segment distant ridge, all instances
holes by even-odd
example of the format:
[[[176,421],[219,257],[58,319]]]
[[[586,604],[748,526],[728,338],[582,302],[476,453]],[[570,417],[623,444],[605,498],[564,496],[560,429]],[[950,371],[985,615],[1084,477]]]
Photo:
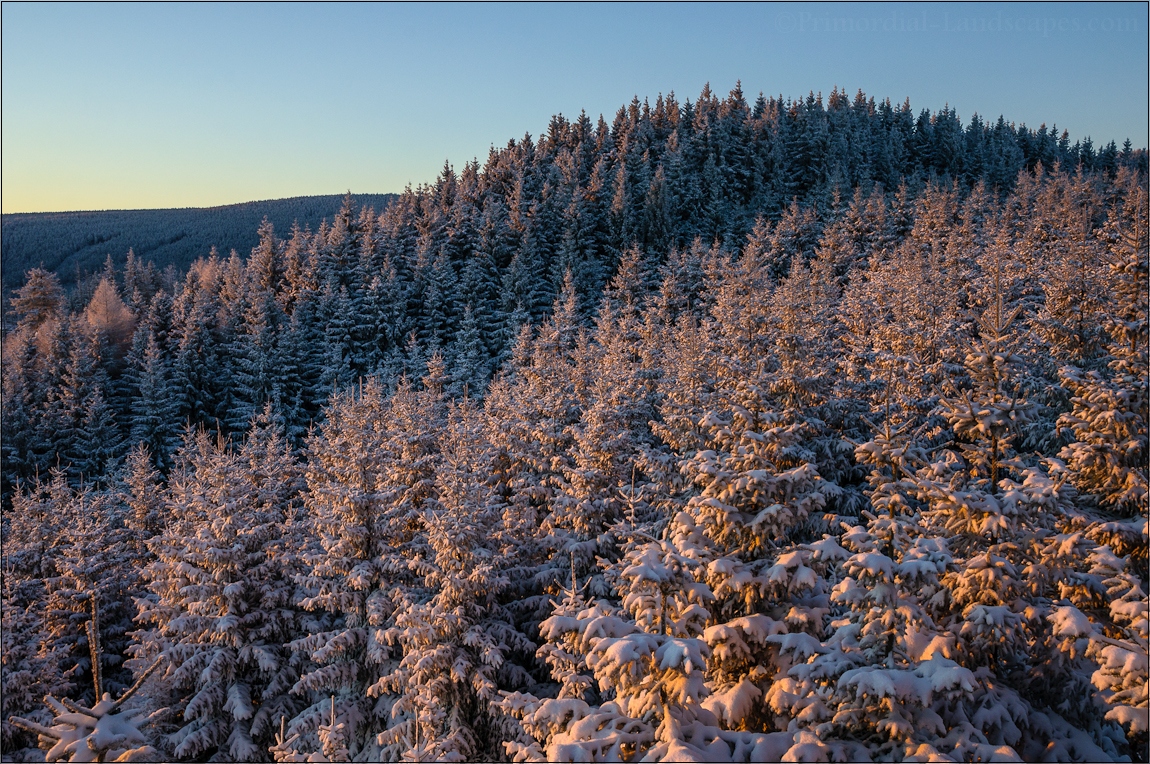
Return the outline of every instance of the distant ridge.
[[[129,249],[163,269],[170,265],[184,271],[197,257],[207,256],[214,245],[224,257],[232,249],[246,256],[258,241],[257,229],[264,216],[271,221],[280,237],[286,237],[293,223],[316,229],[323,219],[331,220],[339,209],[345,195],[326,195],[255,201],[214,207],[141,210],[116,210],[3,214],[2,219],[2,245],[0,251],[3,290],[7,291],[21,285],[26,270],[39,266],[56,272],[65,287],[74,286],[79,278],[101,269],[108,255],[121,266]],[[379,212],[395,198],[395,194],[352,194],[357,206],[369,206]]]

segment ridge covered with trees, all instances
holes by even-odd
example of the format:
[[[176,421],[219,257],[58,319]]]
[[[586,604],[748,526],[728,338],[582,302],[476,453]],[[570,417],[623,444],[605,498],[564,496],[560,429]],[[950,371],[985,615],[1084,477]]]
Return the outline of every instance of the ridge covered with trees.
[[[340,208],[342,196],[301,197],[251,202],[206,208],[29,213],[4,213],[2,220],[3,286],[5,294],[20,286],[24,272],[38,266],[55,273],[65,286],[78,293],[75,299],[86,301],[99,281],[101,266],[114,252],[113,262],[122,269],[126,251],[151,261],[161,272],[170,266],[177,272],[186,271],[190,264],[214,247],[223,252],[248,252],[257,242],[257,226],[264,217],[286,230],[293,221],[317,227],[324,218],[332,218]],[[360,195],[360,202],[382,209],[394,195]]]
[[[62,759],[85,746],[104,755],[223,761],[538,760],[1146,760],[1148,756],[1148,304],[1146,152],[1008,124],[845,96],[746,100],[738,87],[724,99],[633,101],[610,122],[556,117],[540,138],[523,137],[376,210],[348,197],[330,222],[282,230],[265,220],[249,257],[209,255],[177,277],[132,254],[121,269],[110,264],[85,300],[69,299],[52,272],[34,268],[15,295],[3,352],[3,748],[34,758],[32,730]]]

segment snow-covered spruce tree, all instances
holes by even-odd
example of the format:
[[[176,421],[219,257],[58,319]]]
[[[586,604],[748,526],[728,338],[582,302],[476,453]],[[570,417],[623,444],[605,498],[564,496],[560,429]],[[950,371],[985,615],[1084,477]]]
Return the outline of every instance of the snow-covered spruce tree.
[[[960,565],[943,576],[943,588],[935,603],[939,618],[956,639],[955,654],[967,668],[983,670],[981,683],[995,702],[1013,710],[998,722],[977,730],[988,738],[971,742],[1005,743],[1023,749],[1046,743],[1031,740],[1042,731],[1028,728],[1028,705],[1020,701],[1010,704],[1001,693],[1014,693],[998,683],[1027,662],[1033,615],[1026,607],[1022,569],[1028,561],[1028,543],[1037,528],[1050,525],[1050,513],[1057,510],[1060,493],[1042,468],[1013,451],[1021,427],[1034,410],[1022,390],[1017,374],[1021,360],[1017,353],[1019,338],[1011,326],[1020,311],[1017,307],[1007,315],[1001,284],[996,291],[996,302],[980,322],[980,338],[965,359],[971,387],[942,398],[942,411],[959,441],[928,466],[916,472],[917,497],[926,504],[922,511],[927,527],[948,538],[948,547]]]
[[[273,236],[268,225],[261,229],[261,241],[248,264],[247,305],[229,353],[234,367],[234,390],[228,425],[232,432],[243,432],[249,423],[269,402],[278,407],[283,404],[283,371],[286,364],[282,349],[283,335],[287,320],[275,298],[274,289],[276,281],[276,245],[267,239]]]
[[[303,589],[309,596],[303,607],[319,614],[303,621],[310,635],[291,644],[291,650],[303,652],[315,665],[304,677],[308,684],[295,687],[297,693],[311,690],[304,698],[315,700],[304,717],[292,720],[291,731],[278,747],[297,751],[317,748],[313,732],[322,721],[319,697],[326,691],[340,694],[340,711],[353,733],[366,739],[379,729],[364,694],[367,686],[378,677],[378,668],[368,664],[380,655],[378,647],[368,656],[367,599],[383,582],[377,562],[387,543],[380,531],[394,524],[403,529],[405,518],[388,518],[378,505],[380,482],[374,468],[387,442],[387,398],[380,382],[370,378],[359,390],[333,393],[326,414],[326,421],[309,445],[307,510],[309,530],[318,540],[303,550],[308,570]],[[366,732],[361,730],[366,719],[371,725]],[[285,750],[276,753],[277,758],[290,754]]]
[[[1053,574],[1057,588],[1050,597],[1054,602],[1045,618],[1051,628],[1044,634],[1047,649],[1061,651],[1062,662],[1051,661],[1081,689],[1078,702],[1067,701],[1060,692],[1068,683],[1064,681],[1051,688],[1035,687],[1061,699],[1065,715],[1093,722],[1116,742],[1118,749],[1137,760],[1147,758],[1147,727],[1148,643],[1150,639],[1145,581],[1131,552],[1146,545],[1149,537],[1120,522],[1078,522],[1049,540],[1040,563]],[[1094,703],[1082,703],[1081,697],[1094,694]]]
[[[586,380],[574,390],[582,403],[578,421],[566,429],[571,438],[570,461],[556,481],[549,514],[543,525],[553,557],[549,566],[553,580],[561,580],[573,553],[580,571],[589,568],[593,553],[606,554],[604,532],[623,516],[620,490],[630,490],[638,476],[640,490],[645,479],[642,474],[636,475],[637,461],[653,440],[648,423],[654,416],[656,360],[645,348],[645,328],[641,314],[649,292],[644,255],[635,247],[624,254],[615,278],[607,288],[598,316],[592,342],[577,356],[576,380]]]
[[[736,554],[717,555],[724,547],[706,534],[716,523],[695,524],[688,509],[677,517],[661,540],[651,537],[652,525],[632,528],[623,559],[607,568],[608,579],[620,600],[587,601],[572,569],[572,583],[553,615],[540,626],[547,644],[539,651],[561,683],[558,699],[541,699],[525,693],[505,693],[503,709],[521,719],[526,739],[509,743],[509,751],[516,760],[652,760],[685,761],[776,760],[798,742],[793,733],[758,734],[764,721],[756,703],[778,670],[789,665],[792,653],[818,641],[805,634],[786,635],[789,620],[800,630],[818,604],[802,594],[817,584],[816,575],[796,554],[784,555],[770,572],[776,586],[781,582],[785,600],[794,592],[800,600],[775,618],[755,612],[756,598],[767,585],[767,576],[754,577]],[[788,573],[798,579],[789,586]]]
[[[266,757],[274,728],[282,715],[294,715],[301,704],[288,693],[299,675],[285,644],[298,633],[299,615],[295,608],[292,559],[302,540],[293,506],[301,483],[300,471],[269,408],[254,420],[244,443],[235,452],[201,432],[187,435],[165,497],[171,523],[148,543],[157,558],[144,572],[154,597],[141,599],[138,620],[153,627],[138,633],[137,659],[161,654],[170,664],[162,679],[168,692],[167,702],[178,715],[163,747],[179,758],[206,757],[216,760],[253,760]]]
[[[134,370],[135,384],[131,394],[131,406],[129,443],[133,446],[140,443],[145,444],[159,468],[166,469],[172,465],[171,457],[178,441],[178,401],[173,386],[175,382],[162,348],[152,330],[144,326],[141,331],[146,331],[139,368]]]
[[[502,601],[509,586],[508,571],[520,564],[514,538],[504,525],[504,509],[490,472],[493,450],[484,437],[482,414],[468,400],[450,410],[440,441],[440,461],[435,480],[435,498],[425,501],[422,515],[427,550],[410,561],[410,568],[422,577],[422,595],[398,601],[392,625],[382,635],[400,661],[368,694],[391,699],[389,729],[379,737],[388,758],[429,761],[490,759],[501,757],[501,715],[489,707],[500,688],[523,686],[531,681],[522,664],[535,648],[517,628]]]
[[[0,695],[0,734],[5,753],[23,757],[21,749],[34,747],[35,741],[7,721],[11,715],[20,715],[45,724],[52,718],[43,709],[41,701],[46,694],[65,695],[76,687],[64,673],[66,657],[56,650],[45,622],[44,603],[47,596],[47,583],[58,574],[57,562],[63,556],[68,507],[71,502],[71,491],[62,472],[57,471],[50,482],[21,487],[12,495],[12,508],[2,516],[3,554],[2,585],[3,625],[0,664],[4,691]]]
[[[318,750],[315,732],[331,713],[323,707],[334,694],[335,716],[347,728],[347,747],[354,758],[382,756],[379,734],[388,728],[394,696],[379,683],[394,672],[403,654],[385,638],[398,610],[412,599],[418,600],[419,575],[408,563],[428,548],[422,524],[426,503],[433,498],[438,446],[436,434],[444,419],[443,385],[446,375],[439,355],[428,366],[427,389],[419,389],[403,378],[390,398],[379,381],[370,377],[360,389],[334,394],[322,429],[310,440],[305,504],[314,541],[303,555],[305,569],[299,580],[303,594],[302,607],[313,615],[304,624],[309,635],[291,642],[290,649],[308,661],[305,672],[291,690],[309,705],[288,722],[288,734],[297,736],[296,751]]]
[[[122,369],[121,362],[124,354],[131,342],[136,324],[136,317],[122,301],[113,279],[106,274],[96,288],[91,299],[83,312],[84,318],[106,352],[101,354],[105,370],[110,373],[117,372]],[[155,305],[152,312],[158,312],[159,305]]]
[[[118,450],[120,438],[104,396],[112,390],[101,358],[110,354],[104,335],[79,318],[69,320],[70,348],[60,384],[50,393],[48,399],[49,415],[55,428],[61,456],[66,463],[74,485],[86,480],[91,482],[103,476],[104,468]]]
[[[940,749],[979,756],[1002,755],[1007,752],[962,741],[962,702],[976,687],[975,674],[953,662],[953,638],[930,617],[932,598],[940,589],[939,578],[952,558],[943,539],[919,533],[900,496],[905,487],[897,478],[915,452],[905,438],[885,427],[875,440],[860,447],[860,458],[875,466],[870,480],[877,513],[863,512],[870,530],[861,526],[848,527],[839,544],[833,536],[805,546],[793,556],[808,563],[821,575],[838,582],[830,592],[824,633],[800,643],[793,634],[783,646],[792,650],[790,662],[766,691],[764,701],[775,715],[774,723],[797,732],[793,751],[791,760],[863,759],[893,757],[915,760],[940,754]]]
[[[118,463],[123,453],[123,438],[111,403],[105,397],[104,393],[97,389],[92,394],[85,407],[75,441],[75,457],[72,461],[73,470],[78,474],[94,481],[108,482],[108,475]]]
[[[489,438],[495,449],[503,499],[521,529],[522,543],[537,547],[525,557],[535,555],[542,559],[548,554],[546,537],[558,540],[573,528],[574,519],[558,508],[564,479],[574,468],[572,453],[575,429],[584,411],[591,364],[584,361],[588,353],[589,339],[579,325],[577,298],[573,283],[569,278],[550,318],[543,322],[534,338],[530,325],[524,325],[513,347],[509,366],[492,382],[485,400]],[[539,575],[534,583],[543,587],[562,577],[567,565],[561,563],[530,571]],[[586,569],[593,565],[594,542],[577,550],[579,564]]]
[[[134,681],[124,665],[135,608],[133,599],[143,593],[140,570],[147,559],[141,552],[138,535],[126,523],[124,508],[111,492],[96,492],[83,485],[68,496],[65,511],[66,525],[62,530],[63,544],[55,563],[56,575],[45,579],[44,622],[51,646],[79,691],[71,694],[77,702],[96,703],[101,697],[90,694],[93,674],[99,673],[101,687],[116,696]],[[85,625],[91,621],[94,607],[99,611],[98,633],[101,649],[97,651],[104,665],[92,666],[93,653]]]
[[[962,354],[955,341],[962,333],[964,318],[961,304],[964,272],[955,262],[955,252],[948,246],[958,224],[955,200],[949,192],[930,186],[914,205],[913,229],[895,245],[869,259],[866,269],[848,284],[841,301],[840,316],[844,329],[842,340],[846,345],[843,369],[855,392],[869,402],[872,410],[890,406],[896,421],[930,422],[930,428],[946,426],[935,411],[945,378],[962,373]]]
[[[113,701],[111,693],[105,692],[98,671],[94,677],[94,693],[100,699],[89,707],[67,699],[58,700],[50,694],[44,697],[44,701],[56,715],[52,721],[43,723],[20,717],[10,717],[10,724],[37,735],[46,761],[91,762],[120,762],[155,761],[160,753],[149,744],[149,737],[139,728],[151,718],[146,712],[123,707],[163,662],[158,659]],[[101,663],[97,610],[93,610],[92,621],[88,623],[86,631],[91,643],[91,661],[95,666]]]
[[[17,289],[11,301],[10,307],[19,324],[30,330],[35,331],[47,322],[58,318],[65,305],[65,295],[57,275],[41,267],[37,267],[26,272],[24,285]]]
[[[140,443],[128,453],[119,477],[119,482],[114,488],[125,509],[124,523],[135,532],[136,543],[144,550],[146,541],[161,531],[169,519],[163,503],[160,475],[155,469],[146,445]]]
[[[1084,494],[1094,499],[1099,505],[1122,516],[1147,515],[1149,501],[1146,465],[1149,452],[1147,429],[1150,424],[1150,397],[1147,368],[1150,364],[1150,321],[1148,317],[1147,212],[1145,187],[1137,186],[1126,200],[1124,210],[1115,210],[1108,226],[1112,262],[1110,267],[1116,290],[1116,310],[1107,323],[1110,360],[1108,374],[1066,366],[1062,371],[1063,384],[1074,393],[1072,410],[1061,418],[1059,425],[1073,433],[1074,441],[1059,455],[1066,460],[1074,485]]]
[[[177,409],[178,422],[215,430],[220,424],[226,402],[227,369],[224,358],[229,337],[219,322],[225,313],[220,299],[221,265],[214,248],[210,257],[193,262],[178,294],[174,296],[172,329],[169,341],[171,357],[171,394]],[[141,359],[146,348],[147,335],[141,335],[142,326],[133,342],[134,347],[138,344]]]
[[[1061,451],[1067,477],[1081,493],[1088,510],[1048,544],[1044,561],[1049,567],[1069,569],[1069,575],[1059,582],[1061,605],[1048,616],[1053,628],[1052,639],[1071,661],[1084,655],[1097,667],[1090,676],[1108,720],[1122,725],[1131,757],[1147,758],[1150,734],[1147,668],[1150,639],[1146,546],[1150,541],[1150,512],[1147,483],[1148,370],[1147,255],[1146,191],[1135,185],[1122,210],[1114,212],[1108,227],[1117,300],[1116,315],[1108,321],[1110,362],[1108,373],[1064,367],[1061,380],[1073,393],[1072,408],[1058,423],[1073,433],[1074,441]],[[1100,509],[1100,517],[1089,514],[1091,508]]]
[[[1107,252],[1094,221],[1100,207],[1088,179],[1080,175],[1072,181],[1059,172],[1050,184],[1059,186],[1060,197],[1043,216],[1043,223],[1049,226],[1057,220],[1056,238],[1049,244],[1037,247],[1031,257],[1045,266],[1046,277],[1041,279],[1044,296],[1042,307],[1032,322],[1033,328],[1049,348],[1049,363],[1071,363],[1089,368],[1097,367],[1104,354],[1105,327],[1104,318],[1106,307],[1112,298],[1105,260]]]
[[[34,750],[36,739],[29,736],[26,730],[12,724],[9,720],[12,716],[19,715],[41,723],[48,723],[52,716],[41,706],[44,695],[64,693],[73,686],[64,679],[55,654],[47,651],[46,633],[38,607],[24,605],[8,591],[13,584],[11,572],[5,571],[2,607],[2,653],[0,657],[0,675],[4,691],[0,708],[3,718],[0,728],[0,740],[5,756],[15,761],[34,760],[38,758]]]
[[[45,448],[36,442],[36,422],[40,414],[38,410],[44,391],[37,383],[36,367],[38,355],[34,336],[31,331],[17,329],[4,335],[3,364],[0,371],[0,404],[3,408],[3,416],[0,420],[0,457],[3,471],[0,477],[0,491],[5,502],[12,493],[20,480],[32,480],[37,474],[38,463],[36,452]]]
[[[470,304],[464,307],[457,336],[452,348],[451,356],[452,382],[450,390],[453,397],[461,397],[468,396],[481,399],[489,376],[487,354],[479,324]]]
[[[328,724],[320,724],[317,732],[322,750],[307,754],[301,753],[296,750],[299,733],[288,735],[286,731],[286,719],[281,717],[280,731],[276,735],[276,744],[269,749],[276,762],[351,762],[350,755],[346,745],[346,724],[337,723],[335,716],[335,703],[333,695],[330,706],[330,716]]]
[[[1010,325],[1019,312],[1017,307],[1007,316],[1001,288],[996,301],[980,322],[980,337],[965,359],[971,387],[942,398],[942,411],[959,441],[916,470],[912,478],[924,536],[943,536],[956,564],[939,578],[941,587],[931,600],[929,611],[953,641],[953,658],[976,674],[977,685],[950,714],[940,713],[948,733],[930,745],[951,755],[987,745],[1009,745],[1027,759],[1046,749],[1089,758],[1110,758],[1117,754],[1112,736],[1063,698],[1044,697],[1026,677],[1061,671],[1060,662],[1043,639],[1049,600],[1044,599],[1052,571],[1042,565],[1040,546],[1072,510],[1057,464],[1014,452],[1014,446],[1033,408],[1020,387],[1019,336]],[[1083,735],[1068,719],[1084,724],[1090,734]]]
[[[860,403],[857,388],[843,375],[844,335],[839,306],[841,291],[835,275],[835,252],[833,242],[821,246],[809,265],[797,264],[791,275],[781,282],[772,297],[774,319],[772,326],[778,369],[770,378],[768,388],[775,399],[784,404],[812,427],[805,445],[812,453],[807,459],[818,464],[820,475],[842,488],[828,508],[854,517],[865,500],[855,486],[861,481],[861,472],[852,464],[850,443],[844,438],[857,434],[860,424]]]

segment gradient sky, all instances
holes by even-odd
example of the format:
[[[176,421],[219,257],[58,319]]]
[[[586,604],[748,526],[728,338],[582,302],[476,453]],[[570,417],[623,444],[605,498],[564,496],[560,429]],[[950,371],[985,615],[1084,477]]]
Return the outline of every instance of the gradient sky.
[[[553,113],[611,116],[634,95],[651,98],[670,91],[694,101],[706,81],[722,96],[740,79],[749,99],[761,91],[790,98],[838,87],[935,110],[949,103],[967,123],[971,114],[1069,130],[1073,141],[1089,134],[1097,145],[1130,138],[1137,148],[1148,146],[1147,4],[778,4],[488,5],[238,4],[4,4],[2,10],[2,202],[3,212],[201,206],[310,194],[393,192],[434,179],[447,159],[456,167],[528,132],[537,136]]]

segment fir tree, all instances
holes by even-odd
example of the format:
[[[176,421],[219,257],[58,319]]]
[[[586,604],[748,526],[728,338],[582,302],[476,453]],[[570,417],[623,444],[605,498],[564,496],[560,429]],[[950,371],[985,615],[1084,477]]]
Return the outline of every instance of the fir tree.
[[[1150,399],[1147,390],[1148,343],[1147,274],[1147,233],[1144,189],[1138,189],[1126,203],[1125,220],[1117,218],[1112,225],[1112,266],[1118,294],[1116,315],[1108,321],[1107,330],[1111,336],[1109,374],[1105,376],[1096,371],[1085,373],[1071,366],[1062,370],[1063,383],[1074,392],[1073,409],[1060,420],[1060,426],[1071,429],[1076,440],[1059,455],[1066,460],[1076,486],[1105,506],[1124,514],[1146,513],[1147,487],[1146,463]]]
[[[141,600],[140,621],[153,627],[140,635],[139,655],[157,652],[171,664],[164,678],[169,698],[182,715],[167,741],[176,757],[215,755],[241,760],[256,758],[268,746],[276,720],[299,709],[288,693],[298,674],[284,645],[296,634],[298,617],[293,607],[291,555],[298,540],[293,540],[294,501],[299,473],[285,441],[267,410],[256,419],[239,452],[229,452],[224,442],[213,444],[203,432],[187,437],[166,500],[174,521],[147,543],[157,558],[144,572],[155,598]]]
[[[168,366],[162,350],[153,333],[149,331],[137,375],[137,382],[132,395],[130,443],[134,444],[145,443],[160,469],[167,469],[171,464],[170,458],[176,444],[177,422],[176,418],[177,404],[172,392]]]

